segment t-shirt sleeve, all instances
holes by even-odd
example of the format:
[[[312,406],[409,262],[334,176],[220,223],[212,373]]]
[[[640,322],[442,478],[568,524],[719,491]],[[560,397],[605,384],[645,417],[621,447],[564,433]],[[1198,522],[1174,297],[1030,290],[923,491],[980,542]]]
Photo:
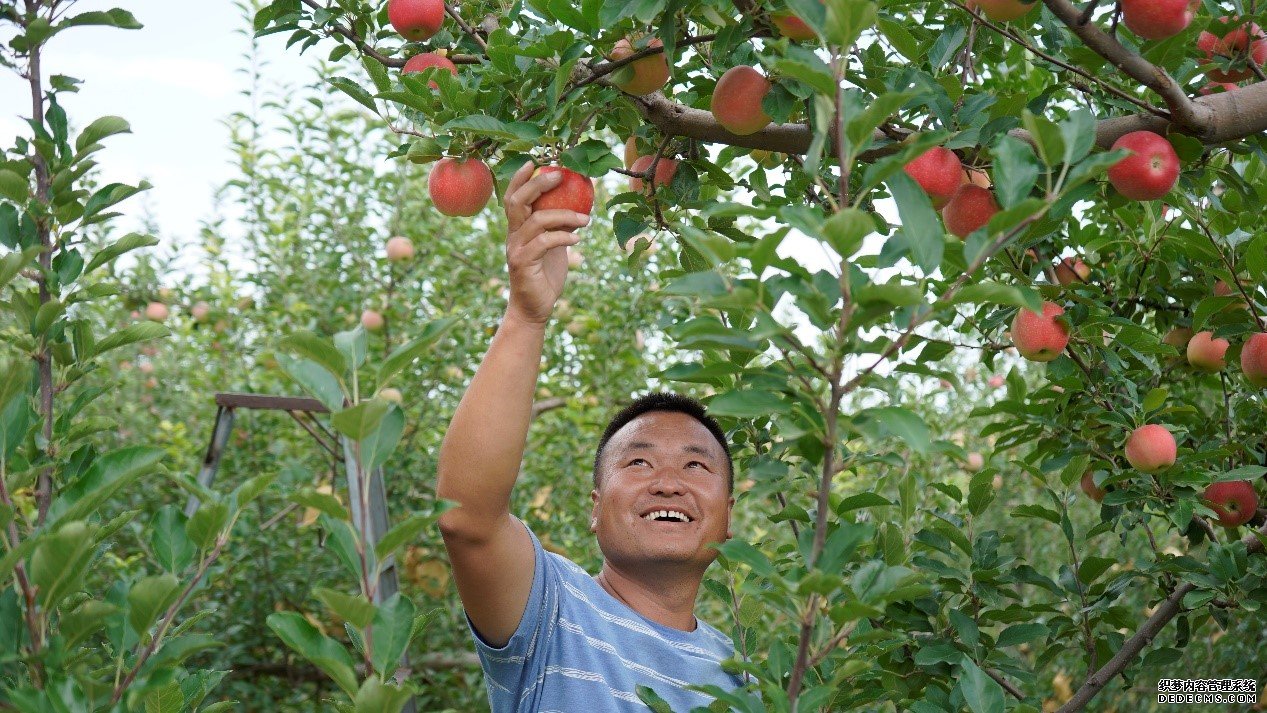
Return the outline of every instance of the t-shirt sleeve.
[[[537,537],[526,524],[516,518],[527,530],[533,546],[534,567],[533,580],[525,609],[517,628],[505,646],[498,648],[490,646],[475,629],[469,617],[465,617],[484,671],[491,699],[509,697],[513,703],[517,703],[519,694],[534,685],[544,664],[538,655],[557,623],[560,585],[558,572],[551,562]]]

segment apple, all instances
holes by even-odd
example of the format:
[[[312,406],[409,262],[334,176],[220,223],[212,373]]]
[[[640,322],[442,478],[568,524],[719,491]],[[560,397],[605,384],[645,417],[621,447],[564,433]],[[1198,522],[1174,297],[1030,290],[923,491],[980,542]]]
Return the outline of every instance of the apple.
[[[582,337],[588,330],[588,322],[579,316],[568,323],[565,327],[566,332],[573,337]]]
[[[1224,93],[1240,89],[1238,84],[1227,82],[1210,82],[1197,91],[1199,94],[1205,96],[1217,93]]]
[[[146,379],[144,383],[145,388],[150,389],[154,389],[158,387],[158,382],[156,378],[152,377]]]
[[[367,331],[374,332],[380,331],[385,326],[385,319],[379,312],[368,309],[362,312],[360,319],[362,325]]]
[[[1175,327],[1168,332],[1162,339],[1162,343],[1175,347],[1177,349],[1186,349],[1187,346],[1193,335],[1193,331],[1189,328],[1185,327]]]
[[[948,203],[963,183],[966,175],[961,161],[954,152],[938,145],[926,151],[905,165],[904,170],[929,195],[934,207],[940,209]]]
[[[978,472],[984,467],[985,461],[981,453],[972,452],[967,454],[965,465],[965,469],[974,472]]]
[[[1254,75],[1251,68],[1222,70],[1213,65],[1214,56],[1229,58],[1249,56],[1260,66],[1267,62],[1267,40],[1260,27],[1253,23],[1243,23],[1220,36],[1208,31],[1201,32],[1197,40],[1197,48],[1205,55],[1204,59],[1198,61],[1198,65],[1212,65],[1206,71],[1207,76],[1214,82],[1236,82],[1248,79]],[[1237,19],[1223,16],[1215,21],[1225,29]]]
[[[1080,486],[1083,492],[1094,501],[1101,502],[1107,493],[1106,490],[1096,485],[1092,471],[1088,470],[1082,477],[1080,482]]]
[[[1162,198],[1175,186],[1180,173],[1180,162],[1175,150],[1165,138],[1151,131],[1135,131],[1123,135],[1112,145],[1112,150],[1126,149],[1133,153],[1108,169],[1109,181],[1118,192],[1130,199],[1144,201]]]
[[[388,260],[394,262],[406,261],[412,259],[415,254],[415,249],[413,243],[409,238],[401,236],[397,236],[389,239],[386,244],[386,255]]]
[[[781,35],[791,40],[800,41],[816,39],[818,34],[799,17],[790,11],[779,11],[770,14],[770,19]]]
[[[652,192],[656,186],[668,185],[672,181],[677,169],[678,161],[662,156],[656,164],[655,174],[652,180]],[[642,156],[635,161],[631,171],[645,173],[651,168],[654,156]],[[641,177],[630,177],[630,190],[640,193],[644,192],[645,182]]]
[[[163,322],[169,317],[169,310],[167,306],[161,302],[151,302],[146,307],[144,313],[146,319],[158,322]]]
[[[216,321],[212,328],[215,333],[220,334],[224,333],[228,328],[228,323],[223,319],[221,319]]]
[[[1220,371],[1226,366],[1225,354],[1229,346],[1229,340],[1220,338],[1214,338],[1211,331],[1201,331],[1193,335],[1188,344],[1186,353],[1189,364],[1198,369],[1212,373]]]
[[[1081,258],[1063,258],[1055,267],[1054,272],[1059,283],[1063,286],[1068,286],[1077,282],[1086,283],[1091,273],[1090,267],[1085,264]]]
[[[772,169],[780,167],[786,158],[784,154],[762,149],[755,149],[750,152],[750,157],[761,167]]]
[[[1239,289],[1246,286],[1245,280],[1238,280],[1238,287],[1234,288],[1225,281],[1219,279],[1215,285],[1213,291],[1213,295],[1221,297],[1231,296],[1234,294],[1239,294]],[[1249,310],[1249,305],[1246,301],[1242,299],[1228,306],[1229,308]]]
[[[1064,313],[1063,307],[1050,302],[1043,302],[1041,315],[1026,308],[1021,308],[1017,313],[1011,325],[1011,334],[1013,343],[1023,358],[1031,361],[1048,362],[1056,359],[1068,344],[1070,336],[1068,327],[1057,318]]]
[[[594,186],[591,179],[567,168],[559,166],[546,166],[537,170],[537,173],[544,174],[558,172],[563,175],[562,181],[555,187],[540,195],[532,205],[532,211],[563,209],[587,215],[592,212],[594,200]]]
[[[979,7],[989,19],[997,21],[1008,21],[1020,18],[1037,8],[1041,3],[1036,1],[1027,3],[1020,0],[969,0],[968,7]]]
[[[615,85],[628,94],[640,96],[652,93],[665,86],[670,76],[670,70],[664,53],[660,52],[639,59],[620,69],[616,73],[631,75],[629,79]],[[610,57],[611,61],[618,61],[632,55],[637,51],[628,38],[623,38],[616,43]],[[663,47],[663,42],[656,37],[646,44],[650,48]]]
[[[485,206],[494,192],[494,177],[485,162],[475,159],[465,159],[443,158],[436,162],[428,178],[428,192],[437,210],[444,215],[458,217],[476,216]]]
[[[581,251],[572,246],[567,246],[568,264],[571,269],[579,268],[583,263],[585,258]]]
[[[996,491],[1001,490],[1004,484],[1004,480],[1001,474],[995,474],[992,480],[992,488]]]
[[[398,389],[389,387],[379,390],[377,397],[384,400],[394,403],[398,405],[402,404],[403,399],[403,395]]]
[[[1218,516],[1220,524],[1226,527],[1235,527],[1243,524],[1252,519],[1256,512],[1258,504],[1258,497],[1253,485],[1247,481],[1227,481],[1214,483],[1207,487],[1202,498]]]
[[[455,365],[450,365],[445,368],[445,376],[451,380],[459,380],[464,377],[464,373],[462,369]]]
[[[962,180],[962,184],[971,184],[976,185],[982,188],[990,189],[993,185],[989,176],[984,170],[973,168],[966,168]]]
[[[631,238],[625,243],[624,250],[627,256],[632,256],[636,251],[639,243],[645,243],[646,247],[643,254],[648,256],[658,251],[658,243],[650,236],[643,234]]]
[[[1257,333],[1249,337],[1241,350],[1241,366],[1246,379],[1253,385],[1260,388],[1267,387],[1267,333]]]
[[[147,362],[141,362],[138,366],[138,370],[142,373],[148,375],[154,373],[154,367],[151,362],[145,361]]]
[[[191,315],[196,322],[204,323],[210,318],[211,309],[207,302],[200,301],[191,308]]]
[[[625,144],[624,157],[625,169],[631,169],[638,157],[636,142],[636,137],[630,135],[630,137]]]
[[[1133,33],[1142,38],[1152,40],[1166,39],[1180,33],[1191,23],[1200,5],[1200,0],[1120,0],[1124,23]]]
[[[943,219],[948,231],[960,238],[965,238],[978,229],[986,225],[989,221],[1000,209],[992,193],[988,190],[972,184],[960,186],[942,210]]]
[[[444,0],[389,0],[387,8],[389,22],[400,35],[409,41],[424,41],[436,34],[444,22],[445,14]]]
[[[1146,473],[1156,473],[1174,464],[1177,454],[1177,446],[1172,434],[1163,426],[1155,424],[1148,424],[1135,429],[1128,438],[1125,447],[1125,454],[1128,461],[1133,467]]]
[[[1002,388],[1005,384],[1005,378],[1001,375],[992,375],[988,380],[988,385],[993,388]]]
[[[735,135],[748,135],[761,130],[771,123],[772,119],[762,109],[762,101],[773,85],[751,66],[741,65],[728,69],[717,83],[712,96],[710,110],[717,121],[726,129]]]
[[[402,69],[402,74],[416,73],[431,67],[439,67],[447,69],[455,78],[458,73],[456,65],[445,56],[432,52],[418,54],[408,59]],[[429,80],[428,87],[433,90],[438,90],[438,84],[433,80]]]

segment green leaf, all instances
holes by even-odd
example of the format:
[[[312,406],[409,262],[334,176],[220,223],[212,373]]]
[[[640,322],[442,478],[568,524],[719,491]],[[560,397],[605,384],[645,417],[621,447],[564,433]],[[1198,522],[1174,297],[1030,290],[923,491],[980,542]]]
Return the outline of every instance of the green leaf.
[[[116,492],[142,475],[154,471],[166,453],[163,449],[146,446],[131,446],[107,453],[96,459],[88,470],[69,486],[64,488],[59,496],[50,507],[47,521],[51,523],[63,520],[69,521],[81,519],[95,512],[99,506]]]
[[[790,401],[774,393],[752,389],[725,392],[714,397],[708,404],[709,413],[718,416],[726,416],[740,418],[750,418],[789,413],[791,409]]]
[[[385,676],[390,676],[397,669],[408,646],[412,630],[415,608],[411,600],[398,593],[379,605],[373,620],[373,649],[371,658],[375,670]]]
[[[143,695],[144,713],[181,713],[184,709],[184,696],[179,683],[175,681],[168,681],[167,683],[156,688],[151,687]]]
[[[333,338],[334,345],[350,364],[352,370],[357,370],[364,364],[367,354],[368,343],[367,334],[363,327],[359,326],[353,330],[336,333]]]
[[[981,514],[994,499],[994,491],[992,483],[994,474],[991,469],[984,469],[973,474],[969,487],[968,507],[971,514],[975,516]]]
[[[349,622],[359,629],[364,629],[373,619],[375,612],[375,605],[360,595],[350,595],[324,587],[318,587],[313,590],[313,595],[318,599],[335,615]]]
[[[164,569],[173,574],[181,572],[190,564],[195,553],[195,547],[186,534],[185,529],[187,518],[178,508],[172,505],[165,505],[155,516],[151,524],[150,545],[155,558]]]
[[[1047,626],[1037,623],[1024,623],[1011,626],[1001,632],[996,642],[996,647],[1012,646],[1044,637],[1048,635],[1050,631]]]
[[[541,130],[534,124],[527,122],[506,123],[494,117],[483,115],[471,115],[456,118],[441,127],[440,131],[448,133],[458,131],[466,131],[478,135],[508,141],[522,140],[527,141],[534,141],[541,137]]]
[[[912,254],[913,261],[927,274],[940,266],[945,244],[943,227],[926,193],[902,170],[888,176],[886,183],[897,205],[901,226],[901,231]]]
[[[648,686],[641,684],[637,684],[635,690],[640,700],[654,713],[675,713],[670,705],[652,689]]]
[[[373,471],[385,463],[395,450],[400,441],[405,425],[405,418],[402,410],[398,407],[390,407],[377,428],[363,440],[361,453],[367,471]]]
[[[180,580],[170,573],[146,577],[133,584],[127,596],[129,606],[128,621],[132,629],[144,642],[149,640],[148,632],[151,626],[179,597],[181,589]]]
[[[152,236],[136,233],[130,233],[100,250],[96,253],[83,270],[83,274],[86,275],[98,267],[108,263],[121,255],[136,249],[158,245],[158,239]]]
[[[151,321],[141,321],[128,326],[96,342],[92,355],[94,358],[114,349],[140,342],[169,336],[171,332],[161,324]]]
[[[68,522],[46,536],[39,538],[29,566],[30,579],[37,589],[40,605],[44,611],[53,611],[65,596],[82,588],[85,572],[96,550],[95,535],[97,528],[79,520]]]
[[[342,434],[356,441],[361,441],[377,429],[391,407],[392,403],[379,399],[372,399],[335,413],[331,419],[331,424]]]
[[[1087,584],[1091,583],[1111,567],[1117,560],[1108,558],[1093,556],[1088,556],[1081,562],[1078,573],[1079,578],[1083,583]]]
[[[1164,403],[1169,393],[1168,389],[1164,387],[1158,387],[1150,390],[1143,400],[1142,406],[1145,412],[1153,411],[1161,407]]]
[[[63,643],[67,650],[75,650],[78,644],[82,642],[105,625],[107,618],[119,611],[117,606],[104,602],[90,599],[79,604],[74,610],[62,615],[58,622],[58,632],[64,638]]]
[[[286,336],[279,341],[277,348],[292,353],[307,359],[323,368],[327,371],[341,383],[348,372],[348,365],[343,355],[330,343],[310,331],[299,331]]]
[[[333,413],[343,407],[345,395],[340,381],[324,367],[311,359],[297,358],[284,354],[276,354],[277,362],[289,376]]]
[[[353,701],[355,713],[399,713],[409,700],[412,693],[410,689],[383,682],[378,675],[374,675],[367,678],[362,684]]]
[[[1042,304],[1042,296],[1035,289],[1008,285],[990,281],[984,281],[967,285],[958,291],[951,300],[952,304],[972,303],[1008,306],[1028,309],[1035,312],[1041,312]]]
[[[241,509],[264,493],[276,478],[276,473],[256,475],[247,480],[234,491],[237,508]]]
[[[313,508],[338,520],[345,522],[350,521],[351,517],[346,508],[332,495],[326,494],[310,488],[290,494],[289,499],[298,504],[306,507]]]
[[[20,271],[33,263],[41,251],[40,247],[33,247],[22,251],[10,252],[0,259],[0,289],[8,284]]]
[[[965,655],[960,663],[962,670],[958,685],[965,701],[972,713],[1001,713],[1005,710],[1004,695],[1002,687]]]
[[[267,617],[266,622],[269,627],[285,644],[326,673],[348,696],[354,696],[358,689],[351,656],[338,642],[322,634],[298,612],[276,612]]]
[[[899,407],[881,407],[866,409],[857,414],[854,420],[857,427],[874,438],[897,437],[903,440],[912,448],[921,453],[927,453],[931,445],[931,436],[930,429],[920,416],[907,409]]]
[[[378,542],[375,546],[375,553],[379,560],[385,560],[401,546],[414,541],[424,532],[434,525],[436,514],[432,513],[416,513],[410,515],[393,526]]]
[[[376,105],[373,96],[353,80],[343,77],[335,76],[326,78],[327,83],[343,92],[357,102],[368,109],[376,115],[379,113]]]
[[[186,533],[192,542],[201,550],[205,550],[213,546],[229,519],[229,511],[228,504],[220,501],[204,501],[186,524]]]
[[[1065,154],[1065,145],[1060,127],[1045,118],[1035,115],[1027,109],[1022,112],[1022,124],[1034,140],[1043,163],[1050,167],[1059,165]]]
[[[31,196],[31,189],[28,180],[16,172],[0,168],[0,197],[6,198],[20,205],[24,204]]]
[[[59,29],[73,26],[102,25],[123,29],[139,29],[143,27],[129,11],[117,8],[104,11],[92,11],[79,14],[66,19],[57,24]]]
[[[122,133],[130,133],[130,124],[125,120],[116,116],[104,116],[95,120],[82,131],[77,138],[75,147],[77,152],[82,152],[84,148],[96,143],[110,136]]]
[[[427,353],[435,342],[462,319],[460,316],[451,316],[427,322],[422,328],[420,336],[396,349],[384,361],[377,375],[376,382],[379,389],[387,386],[394,377],[410,365],[418,358]]]
[[[851,47],[863,32],[876,22],[876,3],[865,0],[840,0],[828,4],[822,34],[828,43],[842,47]]]
[[[865,238],[876,231],[876,224],[870,215],[864,211],[853,208],[844,208],[829,218],[822,226],[823,235],[838,255],[844,258],[852,257],[861,247]]]
[[[1010,135],[1005,134],[992,150],[995,158],[993,169],[995,182],[995,192],[1003,208],[1014,207],[1030,194],[1039,175],[1039,163],[1030,145]]]

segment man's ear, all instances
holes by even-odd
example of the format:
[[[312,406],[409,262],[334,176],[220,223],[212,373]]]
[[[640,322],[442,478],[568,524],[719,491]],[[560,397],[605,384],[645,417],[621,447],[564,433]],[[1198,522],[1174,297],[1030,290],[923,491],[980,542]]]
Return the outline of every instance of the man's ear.
[[[598,489],[592,489],[590,495],[592,502],[589,531],[592,533],[596,533],[597,527],[597,523],[599,502]]]
[[[731,530],[731,526],[733,506],[735,502],[735,498],[731,496],[728,501],[727,516],[727,526],[726,539],[728,540],[733,537],[733,533]]]

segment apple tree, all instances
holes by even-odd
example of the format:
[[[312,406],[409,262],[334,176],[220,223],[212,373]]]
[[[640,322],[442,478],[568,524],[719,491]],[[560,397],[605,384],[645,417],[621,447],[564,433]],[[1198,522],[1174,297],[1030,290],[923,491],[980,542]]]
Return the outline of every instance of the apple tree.
[[[1267,232],[1258,208],[1267,197],[1263,132],[1267,127],[1266,45],[1256,3],[1156,3],[1165,10],[1140,13],[1141,3],[996,0],[900,3],[887,0],[484,2],[274,0],[254,17],[258,37],[282,33],[299,52],[318,46],[340,67],[327,81],[380,118],[400,140],[389,156],[421,165],[446,158],[485,162],[501,183],[529,159],[624,184],[597,213],[620,247],[658,245],[675,258],[653,263],[665,299],[662,318],[677,355],[663,377],[712,390],[708,409],[726,421],[751,486],[742,502],[763,524],[720,548],[726,575],[706,581],[714,601],[732,609],[738,662],[752,684],[738,692],[712,691],[720,706],[749,711],[884,707],[921,712],[1039,710],[1046,695],[1044,672],[1058,659],[1074,668],[1059,710],[1082,710],[1096,697],[1174,673],[1197,629],[1230,626],[1237,611],[1255,613],[1267,598],[1264,515],[1257,506],[1267,444],[1263,442]],[[964,351],[1004,377],[1007,395],[975,410],[968,426],[994,450],[966,482],[946,477],[945,461],[967,457],[963,443],[936,437],[914,383],[957,382]],[[1005,508],[993,485],[1001,468],[1024,485],[1023,498]],[[1122,604],[1140,588],[1149,592],[1146,615]],[[804,240],[824,262],[787,249]]]

